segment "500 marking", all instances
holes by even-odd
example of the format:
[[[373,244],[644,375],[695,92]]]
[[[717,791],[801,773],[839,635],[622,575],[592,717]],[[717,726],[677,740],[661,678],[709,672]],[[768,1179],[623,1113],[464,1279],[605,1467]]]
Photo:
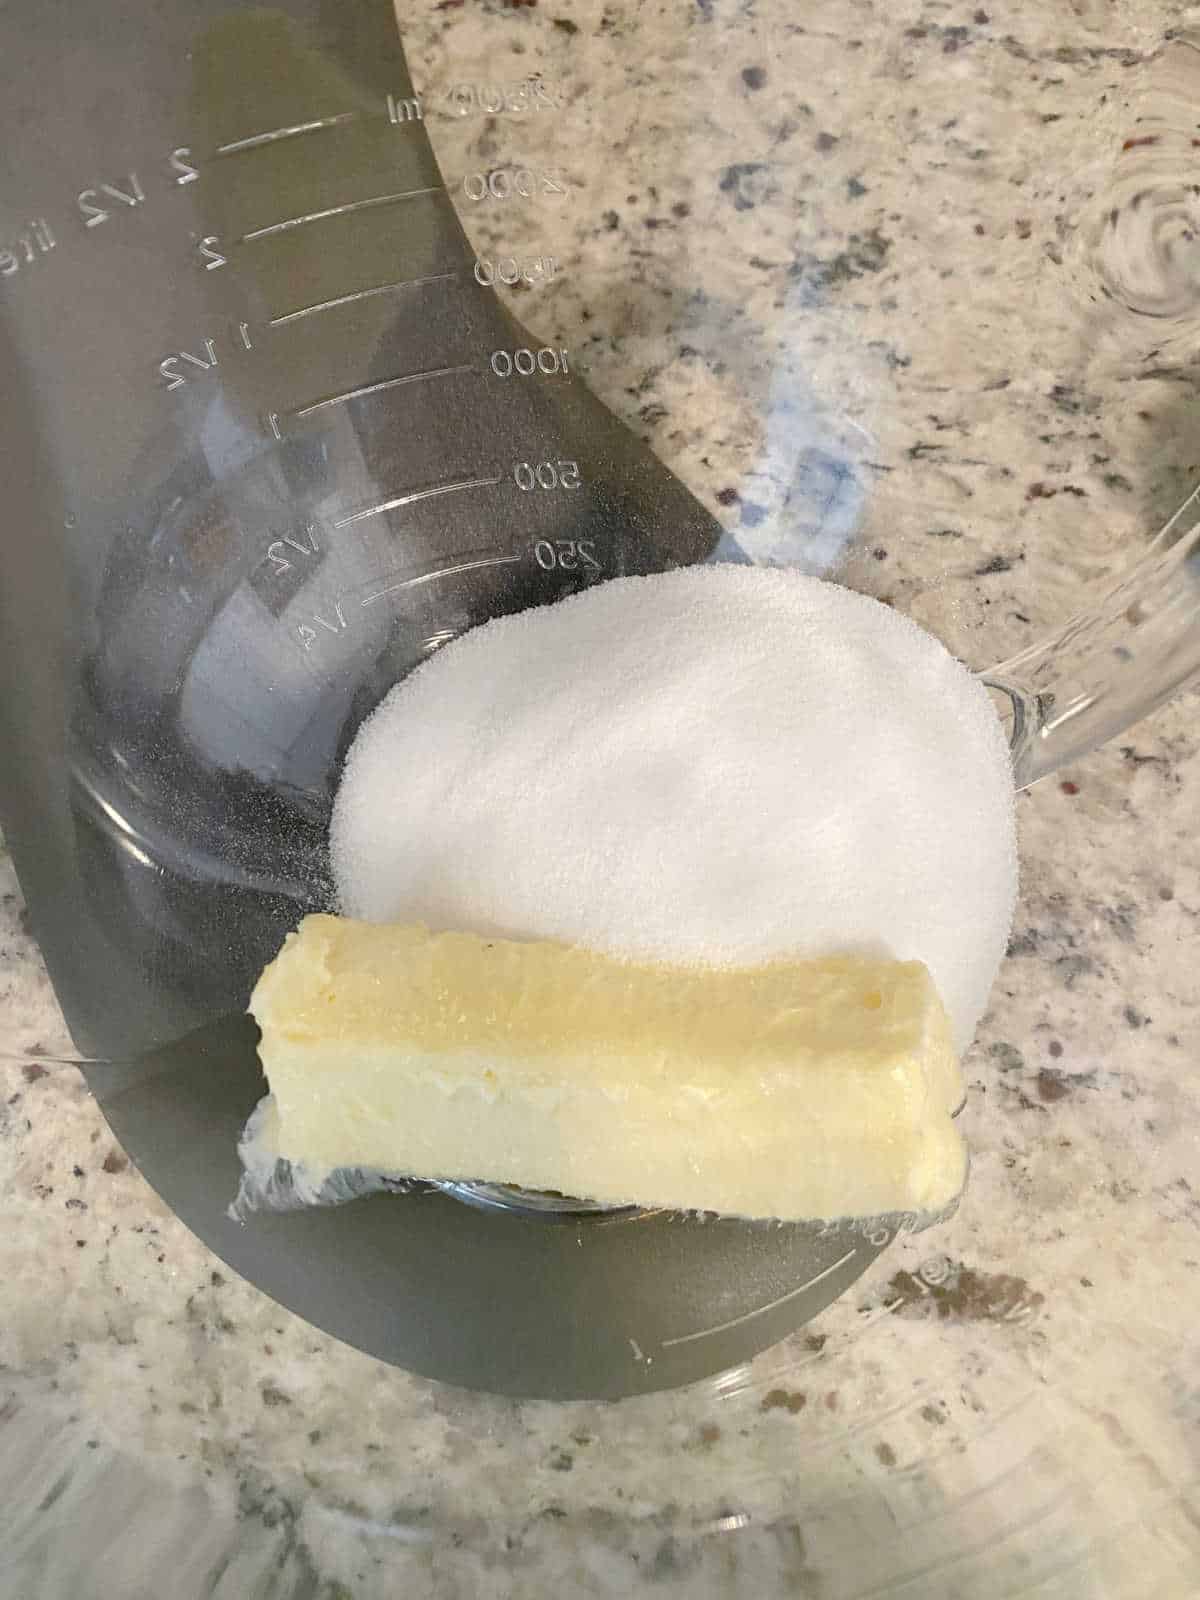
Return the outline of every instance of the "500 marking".
[[[576,489],[581,483],[579,464],[573,460],[558,460],[557,463],[547,461],[535,464],[524,462],[515,464],[512,470],[513,479],[519,489],[526,492],[536,489],[551,490],[559,488]]]

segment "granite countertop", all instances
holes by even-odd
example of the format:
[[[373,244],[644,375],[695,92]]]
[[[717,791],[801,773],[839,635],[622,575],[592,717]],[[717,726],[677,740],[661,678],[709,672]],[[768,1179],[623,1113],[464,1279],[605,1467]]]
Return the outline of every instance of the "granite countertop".
[[[1200,1304],[1200,825],[1200,698],[1194,689],[1018,800],[1023,885],[1009,951],[966,1067],[972,1182],[959,1214],[934,1232],[897,1242],[823,1317],[747,1367],[684,1391],[609,1405],[522,1403],[461,1392],[385,1367],[316,1331],[234,1276],[187,1232],[128,1163],[67,1056],[72,1048],[32,938],[10,858],[0,848],[0,1050],[42,1061],[0,1060],[0,1595],[100,1600],[157,1595],[380,1597],[665,1594],[943,1597],[1193,1595],[1200,1554],[1196,1307]],[[772,538],[773,455],[760,452],[756,479],[735,419],[738,393],[763,396],[738,354],[786,314],[822,332],[805,347],[829,438],[871,386],[822,368],[821,344],[855,313],[854,349],[879,364],[890,402],[870,418],[872,447],[913,467],[911,491],[870,507],[863,584],[991,660],[994,633],[1035,638],[1109,539],[1144,535],[1150,510],[1130,490],[1150,439],[1159,441],[1148,504],[1162,508],[1200,476],[1178,377],[1146,382],[1068,356],[1072,337],[1045,282],[1072,239],[1031,159],[1062,117],[1106,116],[1184,6],[1064,0],[1056,7],[861,4],[835,0],[802,40],[814,61],[796,118],[830,201],[805,254],[781,239],[768,154],[710,186],[715,228],[739,228],[752,330],[692,303],[693,335],[671,362],[638,344],[637,297],[626,335],[591,351],[593,380],[744,541]],[[655,31],[667,21],[564,3],[551,35],[560,79],[589,39],[597,62],[622,27],[643,29],[629,86],[648,105],[675,70]],[[731,43],[724,115],[744,150],[762,87],[795,42],[758,29],[752,0]],[[909,133],[871,115],[878,95],[919,92],[946,110],[928,145],[945,187],[914,189]],[[577,245],[629,229],[653,171],[610,179],[601,162]],[[944,278],[940,222],[948,192],[973,250],[974,333]],[[921,518],[958,555],[959,587],[921,587],[903,553]],[[452,0],[412,25],[424,61],[436,61],[466,25]],[[707,282],[710,267],[671,245],[641,267],[640,294],[654,296],[657,272]],[[1040,309],[1041,367],[998,347],[987,326],[1011,328]],[[537,54],[526,14],[492,6],[491,21],[510,27],[516,72]],[[997,119],[988,129],[950,126],[982,117],[959,61],[973,52]],[[698,204],[699,179],[677,162],[678,190],[658,193],[648,216]],[[837,77],[837,55],[866,49],[879,73]],[[565,327],[593,310],[569,287],[552,304]],[[970,152],[1009,125],[1013,149],[988,163]],[[784,254],[805,286],[803,304],[783,306]],[[608,284],[607,325],[617,330],[629,284]],[[1079,525],[1078,570],[1058,558]],[[993,496],[983,520],[968,509],[977,487]],[[1088,147],[1087,125],[1062,137]]]
[[[145,1512],[174,1566],[183,1529],[202,1520],[186,1551],[197,1573],[237,1546],[242,1597],[277,1570],[295,1587],[270,1592],[321,1595],[627,1593],[642,1573],[675,1579],[690,1594],[748,1593],[843,1593],[818,1583],[874,1532],[900,1571],[994,1546],[988,1570],[1008,1577],[1080,1549],[1115,1586],[1196,1538],[1181,1497],[1194,1490],[1197,1410],[1195,1309],[1200,1278],[1196,941],[1200,920],[1200,706],[1192,693],[1018,803],[1024,880],[1011,949],[968,1064],[971,1200],[946,1227],[895,1246],[819,1321],[723,1383],[616,1405],[517,1403],[459,1392],[388,1368],[318,1333],[221,1268],[129,1166],[74,1068],[0,1065],[0,1263],[6,1288],[0,1338],[0,1420],[21,1464],[35,1461],[47,1494],[77,1453],[123,1474],[114,1510]],[[5,1050],[55,1051],[69,1047],[7,857],[0,858],[0,1000]],[[90,1480],[45,1516],[51,1541],[69,1545],[96,1484]],[[988,1515],[937,1528],[938,1494],[951,1506],[974,1491]],[[166,1591],[102,1586],[63,1591],[102,1597]],[[730,1528],[745,1540],[737,1554],[723,1549]],[[595,1587],[562,1588],[582,1571]],[[1006,1489],[990,1486],[1021,1463]]]

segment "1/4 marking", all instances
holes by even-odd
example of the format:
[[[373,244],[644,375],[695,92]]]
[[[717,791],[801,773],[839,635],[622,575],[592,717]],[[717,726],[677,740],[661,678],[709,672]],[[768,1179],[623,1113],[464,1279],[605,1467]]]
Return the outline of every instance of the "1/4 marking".
[[[337,600],[332,607],[332,621],[319,614],[313,613],[310,623],[301,623],[297,625],[297,635],[305,651],[310,651],[312,647],[321,637],[321,630],[330,634],[339,634],[345,631],[348,625],[341,602]]]

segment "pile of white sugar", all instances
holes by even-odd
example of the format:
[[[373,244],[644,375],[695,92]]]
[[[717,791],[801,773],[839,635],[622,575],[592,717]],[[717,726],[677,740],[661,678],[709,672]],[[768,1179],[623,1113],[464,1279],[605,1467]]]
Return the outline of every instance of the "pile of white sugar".
[[[1012,775],[1006,742],[986,689],[929,634],[875,600],[794,572],[718,565],[608,582],[559,603],[493,621],[452,642],[388,695],[354,740],[335,805],[331,843],[341,911],[356,917],[564,941],[642,959],[744,966],[775,956],[823,956],[847,951],[923,961],[930,968],[964,1049],[981,1015],[1006,945],[1016,888]]]

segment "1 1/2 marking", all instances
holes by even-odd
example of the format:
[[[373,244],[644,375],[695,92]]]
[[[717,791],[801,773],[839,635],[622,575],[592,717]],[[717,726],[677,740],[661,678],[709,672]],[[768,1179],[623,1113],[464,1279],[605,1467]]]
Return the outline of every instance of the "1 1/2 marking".
[[[195,379],[197,371],[207,372],[221,365],[214,338],[205,338],[202,345],[203,355],[197,355],[187,351],[175,352],[160,361],[158,368],[160,375],[167,380],[166,393],[178,389]],[[254,347],[249,323],[241,322],[236,326],[241,348],[249,352]]]

